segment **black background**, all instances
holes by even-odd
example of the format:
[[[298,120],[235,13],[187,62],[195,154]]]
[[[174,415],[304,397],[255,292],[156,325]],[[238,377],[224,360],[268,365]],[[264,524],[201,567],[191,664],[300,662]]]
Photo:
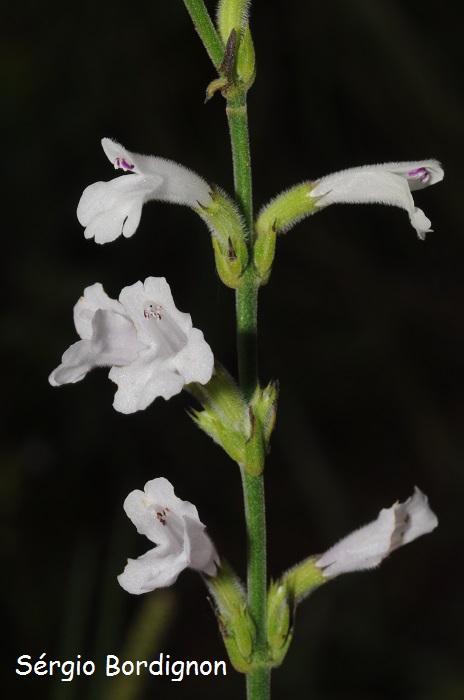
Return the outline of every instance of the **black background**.
[[[357,164],[436,157],[444,164],[445,180],[414,198],[434,224],[426,242],[418,241],[404,211],[378,206],[335,206],[307,220],[279,240],[273,275],[260,296],[260,375],[263,383],[278,377],[281,387],[279,413],[266,474],[270,574],[275,576],[309,554],[322,551],[344,534],[374,518],[380,509],[410,496],[416,483],[428,496],[441,524],[434,533],[401,550],[375,572],[343,577],[318,591],[298,609],[294,641],[284,665],[273,674],[275,697],[299,696],[322,700],[458,700],[464,696],[462,575],[464,468],[464,239],[462,233],[462,73],[460,8],[421,0],[360,0],[287,3],[255,0],[250,14],[259,70],[249,104],[256,209],[290,185]],[[157,203],[146,206],[136,236],[103,246],[85,240],[74,211],[85,185],[115,176],[99,145],[105,135],[133,150],[177,160],[233,193],[224,100],[218,95],[204,106],[205,87],[216,75],[180,0],[4,3],[1,55],[2,211],[2,391],[5,437],[1,453],[2,635],[9,643],[2,660],[8,690],[18,698],[150,698],[237,697],[244,692],[243,679],[230,668],[227,679],[196,678],[177,683],[150,677],[145,687],[97,676],[72,683],[14,674],[16,656],[47,654],[47,659],[93,659],[100,669],[107,652],[126,658],[156,658],[161,650],[177,660],[227,658],[199,576],[186,571],[172,589],[132,598],[115,581],[128,556],[135,557],[149,548],[121,510],[126,494],[157,475],[169,477],[180,497],[195,503],[219,550],[243,576],[245,540],[238,469],[189,421],[187,395],[157,401],[145,412],[124,417],[111,407],[114,387],[101,369],[71,388],[51,389],[46,378],[75,337],[71,309],[86,286],[100,280],[110,296],[117,297],[122,287],[151,275],[167,277],[179,309],[189,312],[220,360],[235,374],[234,294],[217,279],[208,232],[191,210]],[[135,621],[142,618],[154,637],[137,633],[138,646],[130,646]]]

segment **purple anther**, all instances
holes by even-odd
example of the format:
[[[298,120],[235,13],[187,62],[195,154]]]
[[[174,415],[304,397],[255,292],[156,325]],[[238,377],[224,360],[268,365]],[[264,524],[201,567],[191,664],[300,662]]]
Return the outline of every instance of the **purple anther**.
[[[422,167],[410,172],[408,172],[408,176],[414,178],[420,177],[419,178],[423,183],[427,183],[430,177],[430,173],[429,172],[425,167]]]
[[[134,169],[135,165],[128,163],[124,158],[120,158],[118,156],[115,160],[115,169],[120,168],[126,171],[130,171]]]

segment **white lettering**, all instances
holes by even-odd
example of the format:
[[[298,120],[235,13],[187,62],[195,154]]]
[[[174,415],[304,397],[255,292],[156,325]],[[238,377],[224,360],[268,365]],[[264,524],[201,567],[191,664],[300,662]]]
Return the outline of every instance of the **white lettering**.
[[[44,653],[39,657],[39,661],[37,661],[34,665],[34,673],[37,675],[44,675],[48,674],[48,669],[46,668],[47,664],[45,661],[41,661],[40,659],[43,659],[46,655],[46,653]]]
[[[195,675],[198,675],[198,662],[196,661],[187,661],[187,675],[190,675],[190,669],[193,665],[195,671]]]
[[[184,676],[184,662],[182,661],[176,661],[172,663],[171,668],[171,672],[174,676],[178,676],[175,678],[171,678],[171,681],[176,682],[182,681]]]
[[[127,676],[132,675],[134,671],[134,664],[130,661],[125,660],[121,668],[123,674]]]
[[[32,660],[30,655],[23,655],[19,657],[18,656],[17,663],[18,665],[27,667],[27,670],[20,670],[17,668],[15,669],[17,674],[20,675],[28,675],[32,670],[32,666],[29,662],[28,660]]]
[[[93,674],[95,671],[95,665],[93,661],[87,661],[83,663],[82,669],[83,673],[88,676]],[[90,670],[89,670],[85,667],[90,666]],[[220,662],[223,663],[225,662]]]
[[[155,676],[159,675],[163,675],[162,663],[163,661],[163,653],[161,652],[157,661],[153,660],[149,665],[148,669],[150,674]],[[159,666],[157,671],[154,670],[155,666]]]
[[[215,661],[214,664],[214,675],[218,675],[218,670],[220,666],[222,669],[222,675],[225,676],[227,675],[226,668],[226,664],[224,660],[220,660],[222,661]]]
[[[120,674],[119,662],[119,658],[114,655],[107,655],[106,660],[106,676],[110,677],[116,675]],[[114,668],[114,671],[110,670]]]
[[[139,677],[140,673],[140,669],[144,667],[145,668],[149,667],[148,666],[148,662],[145,660],[143,661],[137,661],[136,672],[136,673]]]
[[[200,673],[203,675],[209,675],[212,671],[212,666],[211,662],[207,661],[203,661],[200,665]],[[205,670],[204,669],[205,664],[208,669],[207,671]]]

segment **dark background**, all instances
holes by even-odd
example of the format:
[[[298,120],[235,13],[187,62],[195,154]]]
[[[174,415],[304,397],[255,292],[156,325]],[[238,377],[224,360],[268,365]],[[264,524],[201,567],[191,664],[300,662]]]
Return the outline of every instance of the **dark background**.
[[[415,196],[436,230],[420,243],[402,210],[375,206],[335,206],[307,220],[280,240],[273,274],[260,299],[260,362],[262,382],[278,377],[281,385],[279,413],[267,470],[270,575],[275,576],[309,554],[321,551],[420,485],[441,521],[436,532],[401,550],[375,572],[345,576],[318,591],[299,608],[294,641],[283,667],[274,673],[274,696],[335,700],[459,700],[464,697],[463,639],[464,353],[464,239],[462,235],[462,163],[461,21],[458,7],[421,0],[360,0],[287,3],[255,0],[250,17],[259,69],[249,100],[256,209],[290,185],[353,165],[435,157],[445,165],[445,181]],[[9,647],[1,659],[10,696],[62,700],[99,698],[231,698],[243,695],[243,679],[230,668],[227,679],[196,678],[177,683],[151,677],[146,687],[98,676],[71,683],[15,674],[16,658],[22,654],[49,659],[92,659],[100,668],[107,652],[134,659],[156,658],[161,650],[173,659],[218,659],[227,658],[199,576],[185,571],[172,589],[132,598],[115,581],[128,556],[136,557],[148,548],[121,509],[126,494],[157,475],[169,477],[180,497],[195,503],[218,548],[243,576],[245,565],[241,488],[236,467],[189,421],[187,395],[157,401],[145,412],[125,417],[112,409],[113,386],[101,369],[77,385],[53,390],[46,378],[76,337],[71,310],[85,287],[99,280],[113,298],[125,286],[150,275],[167,277],[179,308],[190,313],[221,361],[235,373],[234,295],[217,280],[208,232],[191,210],[157,203],[145,207],[137,235],[102,247],[85,240],[74,211],[85,185],[115,176],[99,145],[102,136],[114,137],[129,149],[177,160],[233,193],[224,99],[218,96],[203,106],[205,87],[216,76],[181,1],[24,2],[3,4],[1,57],[2,209],[2,391],[5,437],[1,453],[2,635]]]

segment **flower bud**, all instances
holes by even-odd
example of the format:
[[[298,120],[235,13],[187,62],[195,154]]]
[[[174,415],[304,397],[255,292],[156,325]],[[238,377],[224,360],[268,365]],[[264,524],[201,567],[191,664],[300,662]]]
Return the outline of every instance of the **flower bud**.
[[[217,12],[217,25],[219,33],[225,45],[227,42],[231,33],[235,29],[239,38],[246,27],[248,16],[248,8],[251,0],[220,0]]]
[[[242,35],[239,41],[236,57],[235,71],[241,88],[247,91],[253,84],[256,74],[256,66],[254,46],[248,22],[245,27]]]
[[[260,422],[262,429],[263,436],[267,453],[269,450],[270,438],[275,425],[277,409],[277,401],[279,389],[279,385],[277,381],[271,381],[268,386],[263,389],[259,387],[256,391],[252,401],[255,415]]]

